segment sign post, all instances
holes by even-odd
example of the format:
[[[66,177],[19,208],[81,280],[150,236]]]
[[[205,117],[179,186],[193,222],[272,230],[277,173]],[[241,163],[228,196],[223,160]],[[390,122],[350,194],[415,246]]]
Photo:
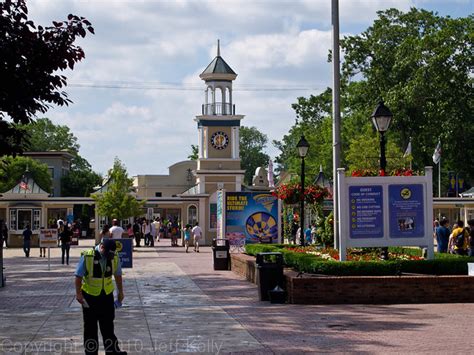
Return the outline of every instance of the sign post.
[[[432,233],[433,214],[432,203],[432,167],[425,167],[425,176],[364,177],[346,177],[344,169],[338,169],[340,221],[339,227],[340,231],[340,261],[346,260],[346,249],[352,247],[377,247],[400,246],[411,246],[428,247],[428,259],[434,259],[434,249]]]
[[[39,236],[39,240],[40,248],[48,248],[48,270],[50,270],[50,249],[51,247],[56,248],[58,245],[58,233],[57,229],[41,229],[40,232]]]

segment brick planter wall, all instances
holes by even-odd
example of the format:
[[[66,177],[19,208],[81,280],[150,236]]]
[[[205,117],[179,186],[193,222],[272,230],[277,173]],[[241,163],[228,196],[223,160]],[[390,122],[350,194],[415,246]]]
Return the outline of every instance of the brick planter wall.
[[[411,276],[348,276],[344,277],[330,276],[310,276],[296,277],[297,273],[290,270],[285,270],[287,297],[288,303],[303,304],[391,304],[414,303],[474,303],[474,277],[466,276],[433,276],[429,275]],[[232,254],[232,270],[245,277],[250,281],[255,283],[256,277],[255,257],[242,254]]]
[[[231,253],[231,270],[236,273],[244,277],[249,281],[256,284],[256,266],[255,257],[244,254],[235,254]]]

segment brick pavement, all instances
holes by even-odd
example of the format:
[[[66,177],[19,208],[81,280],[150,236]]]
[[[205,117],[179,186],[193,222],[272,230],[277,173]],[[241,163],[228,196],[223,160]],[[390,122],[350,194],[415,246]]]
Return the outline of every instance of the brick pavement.
[[[474,314],[474,304],[397,305],[381,306],[353,305],[334,306],[276,305],[257,301],[257,288],[230,271],[212,271],[212,257],[210,248],[202,248],[200,253],[184,253],[184,248],[171,248],[167,239],[156,244],[156,248],[139,248],[135,254],[134,270],[124,270],[126,297],[123,308],[117,311],[117,334],[125,349],[135,353],[177,353],[192,352],[219,353],[252,353],[257,354],[314,352],[411,353],[472,353],[469,332]],[[31,259],[23,258],[21,249],[6,249],[5,256],[7,287],[0,290],[0,353],[16,353],[21,350],[27,353],[82,353],[81,339],[82,325],[80,308],[74,300],[73,275],[74,266],[62,266],[59,262],[59,250],[53,250],[52,272],[47,270],[47,260],[38,258],[38,250],[33,250]],[[71,265],[76,265],[81,247],[72,249]]]

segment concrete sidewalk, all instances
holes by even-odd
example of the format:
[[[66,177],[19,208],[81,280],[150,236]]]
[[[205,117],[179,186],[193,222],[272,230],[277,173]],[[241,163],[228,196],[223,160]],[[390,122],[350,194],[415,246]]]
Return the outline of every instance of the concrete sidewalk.
[[[258,354],[316,352],[413,353],[472,353],[469,331],[474,313],[474,305],[466,304],[370,306],[364,305],[337,305],[331,306],[275,305],[257,301],[257,288],[230,271],[213,271],[211,248],[202,248],[200,253],[185,253],[182,247],[170,247],[168,239],[155,244],[155,248],[138,248],[134,255],[134,269],[124,269],[125,306],[116,312],[116,333],[124,349],[132,353],[251,353]],[[47,271],[47,259],[38,257],[39,249],[33,249],[30,258],[25,258],[21,249],[4,249],[7,287],[0,290],[0,353],[82,353],[82,312],[74,297],[73,274],[82,246],[71,248],[71,266],[60,265],[60,249],[52,249],[52,269]],[[80,242],[90,247],[92,242]]]

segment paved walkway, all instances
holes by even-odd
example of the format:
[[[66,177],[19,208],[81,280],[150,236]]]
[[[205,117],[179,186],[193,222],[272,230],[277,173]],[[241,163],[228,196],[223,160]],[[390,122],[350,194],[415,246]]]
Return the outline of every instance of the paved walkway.
[[[469,335],[474,315],[474,305],[468,304],[368,306],[364,305],[325,306],[277,305],[257,301],[257,288],[231,272],[212,270],[210,248],[202,248],[200,253],[184,253],[184,248],[171,248],[168,240],[159,242],[155,248],[139,248],[134,255],[134,269],[124,269],[125,306],[117,311],[116,332],[124,350],[138,354],[154,353],[158,354],[198,352],[203,353],[247,353],[260,354],[309,352],[406,353],[473,353]],[[5,249],[7,287],[0,289],[0,354],[21,353],[82,353],[82,312],[74,297],[73,274],[82,246],[72,248],[71,266],[61,266],[58,249],[52,250],[51,271],[48,272],[47,259],[38,257],[39,249],[33,249],[31,258],[24,258],[20,249]]]

